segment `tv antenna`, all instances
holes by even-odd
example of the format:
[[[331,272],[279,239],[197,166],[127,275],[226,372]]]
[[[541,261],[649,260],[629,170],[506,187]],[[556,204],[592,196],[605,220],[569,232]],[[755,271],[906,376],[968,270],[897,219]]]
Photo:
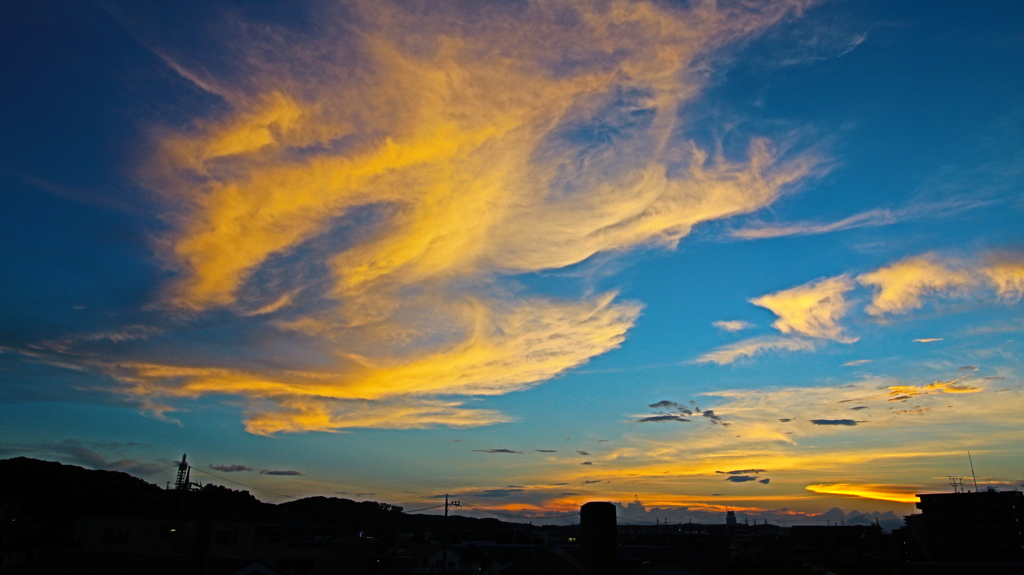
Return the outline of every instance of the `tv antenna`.
[[[963,483],[963,479],[958,476],[949,476],[949,483],[953,488],[955,493],[964,493]]]

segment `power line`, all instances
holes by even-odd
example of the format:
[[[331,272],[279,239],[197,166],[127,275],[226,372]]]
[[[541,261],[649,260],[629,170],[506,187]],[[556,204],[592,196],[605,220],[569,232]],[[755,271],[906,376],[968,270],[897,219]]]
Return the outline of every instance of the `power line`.
[[[219,479],[258,491],[271,494],[289,498],[293,498],[292,495],[283,494],[263,489],[248,485],[229,479],[220,476],[192,466],[193,470],[215,477]]]
[[[445,504],[439,504],[433,506],[419,509],[411,510],[407,511],[403,510],[404,513],[413,513],[417,512],[422,511],[439,508],[445,506]]]
[[[579,512],[574,512],[567,514],[555,516],[521,516],[512,514],[506,515],[500,515],[488,510],[481,504],[462,497],[462,500],[468,502],[473,506],[470,510],[488,515],[503,520],[513,519],[530,520],[538,520],[559,519],[579,516]]]

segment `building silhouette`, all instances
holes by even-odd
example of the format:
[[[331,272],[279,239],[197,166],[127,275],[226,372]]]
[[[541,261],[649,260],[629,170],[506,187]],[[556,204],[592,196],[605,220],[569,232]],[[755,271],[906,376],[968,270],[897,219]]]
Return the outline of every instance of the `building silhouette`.
[[[1007,572],[1016,573],[1024,572],[1024,493],[1017,491],[1000,491],[990,488],[984,491],[925,494],[918,494],[920,501],[917,506],[921,513],[906,517],[906,526],[896,534],[904,558],[914,563],[995,565],[1004,563]]]

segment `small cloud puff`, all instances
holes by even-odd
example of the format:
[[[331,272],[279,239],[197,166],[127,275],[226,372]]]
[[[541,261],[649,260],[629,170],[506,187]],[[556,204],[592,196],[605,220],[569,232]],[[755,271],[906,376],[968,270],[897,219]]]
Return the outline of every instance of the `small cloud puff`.
[[[720,330],[730,332],[736,332],[754,327],[753,323],[741,320],[726,320],[722,321],[716,321],[711,324]]]
[[[496,453],[519,454],[523,452],[502,448],[498,448],[496,449],[478,449],[472,450],[473,452]]]

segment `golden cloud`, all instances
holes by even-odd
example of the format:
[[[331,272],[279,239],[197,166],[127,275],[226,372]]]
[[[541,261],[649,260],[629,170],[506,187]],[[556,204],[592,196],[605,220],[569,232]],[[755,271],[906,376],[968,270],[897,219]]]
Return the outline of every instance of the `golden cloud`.
[[[1002,299],[1014,302],[1020,301],[1024,294],[1024,258],[1019,254],[1002,254],[992,258],[990,265],[982,268],[981,272],[995,288],[998,295]]]
[[[825,338],[847,343],[851,343],[857,340],[844,334],[839,322],[847,313],[849,306],[844,297],[845,292],[852,290],[855,286],[848,276],[842,275],[813,282],[752,299],[751,303],[768,309],[779,317],[772,326],[784,333],[793,333],[818,338]]]
[[[930,393],[975,393],[984,391],[984,389],[960,383],[966,378],[959,378],[948,382],[938,381],[922,386],[909,386],[903,385],[886,387],[890,390],[889,395],[889,401],[899,400]]]
[[[869,315],[880,316],[905,313],[923,306],[925,296],[976,296],[988,287],[994,289],[999,299],[1015,303],[1024,297],[1024,258],[1014,253],[988,254],[988,265],[973,264],[931,253],[903,259],[856,277],[858,284],[875,288],[872,300],[865,310]],[[713,362],[722,365],[769,350],[814,350],[816,345],[805,337],[835,340],[844,343],[853,343],[860,339],[846,334],[840,322],[851,309],[844,295],[857,287],[848,274],[842,274],[751,299],[751,303],[768,309],[779,317],[771,326],[783,333],[796,335],[792,338],[764,337],[752,338],[715,349],[698,358],[696,362]],[[925,343],[939,341],[943,338],[920,338],[912,341]],[[716,326],[724,328],[731,322],[715,322]]]
[[[666,138],[675,127],[675,111],[699,87],[684,72],[694,58],[732,37],[775,21],[789,10],[769,3],[757,11],[698,9],[679,12],[649,3],[615,2],[606,7],[558,2],[531,6],[521,14],[497,13],[477,26],[460,23],[454,7],[432,5],[428,18],[384,2],[357,8],[369,33],[359,37],[356,59],[345,49],[324,69],[277,77],[278,67],[267,65],[254,95],[232,90],[234,111],[228,118],[201,123],[190,133],[166,137],[150,171],[162,192],[189,201],[177,233],[169,239],[169,259],[184,272],[170,296],[174,304],[196,309],[233,302],[240,286],[272,255],[285,252],[330,228],[333,220],[360,206],[393,206],[378,235],[333,257],[340,294],[362,292],[385,280],[407,285],[429,278],[479,273],[481,268],[520,271],[565,267],[597,253],[651,243],[672,246],[697,223],[752,211],[771,203],[784,186],[808,174],[808,159],[779,164],[765,142],[754,140],[748,160],[734,163],[691,146],[682,156],[667,155]],[[606,146],[575,142],[572,134],[595,119],[616,138]],[[679,176],[668,176],[667,164],[684,161],[689,160]],[[345,139],[356,143],[337,151],[330,147]],[[365,65],[354,71],[350,59]]]
[[[871,304],[865,310],[871,315],[902,314],[922,306],[924,296],[965,293],[977,283],[977,279],[958,262],[943,262],[934,254],[924,254],[901,260],[895,263],[858,276],[857,280],[864,285],[876,287],[876,291]]]
[[[803,6],[800,2],[701,4],[688,9],[652,2],[577,3],[566,0],[522,5],[437,3],[355,2],[339,8],[324,7],[314,32],[275,29],[263,35],[234,35],[237,27],[224,27],[216,62],[195,61],[162,46],[158,53],[180,75],[224,100],[222,111],[159,134],[156,151],[139,176],[165,200],[173,230],[161,242],[161,256],[177,274],[162,296],[166,305],[199,313],[217,306],[332,351],[336,364],[322,370],[166,366],[158,362],[121,365],[114,370],[135,394],[152,398],[225,394],[247,398],[249,431],[260,433],[370,426],[479,425],[508,419],[489,410],[467,410],[436,397],[502,394],[529,387],[617,347],[640,313],[636,303],[613,303],[613,294],[577,301],[511,296],[503,277],[579,264],[592,256],[648,246],[674,247],[695,225],[761,209],[814,169],[813,157],[784,154],[763,139],[752,139],[744,157],[713,154],[692,142],[678,142],[680,111],[701,89],[694,62],[728,42],[757,32]],[[402,423],[388,422],[385,406],[402,405]]]
[[[458,409],[459,403],[428,401],[424,396],[451,395],[495,395],[520,390],[548,379],[619,346],[641,311],[639,304],[613,304],[614,293],[588,300],[569,302],[534,299],[513,307],[471,302],[466,316],[471,322],[469,336],[440,349],[429,349],[415,356],[383,360],[347,354],[344,370],[315,372],[281,370],[276,372],[140,363],[121,364],[113,371],[133,395],[153,399],[163,397],[195,397],[207,394],[227,394],[250,398],[247,429],[260,434],[277,431],[324,430],[354,427],[423,427],[441,423],[458,426],[509,421],[507,417],[492,411]],[[387,413],[405,413],[405,417],[389,421]]]

